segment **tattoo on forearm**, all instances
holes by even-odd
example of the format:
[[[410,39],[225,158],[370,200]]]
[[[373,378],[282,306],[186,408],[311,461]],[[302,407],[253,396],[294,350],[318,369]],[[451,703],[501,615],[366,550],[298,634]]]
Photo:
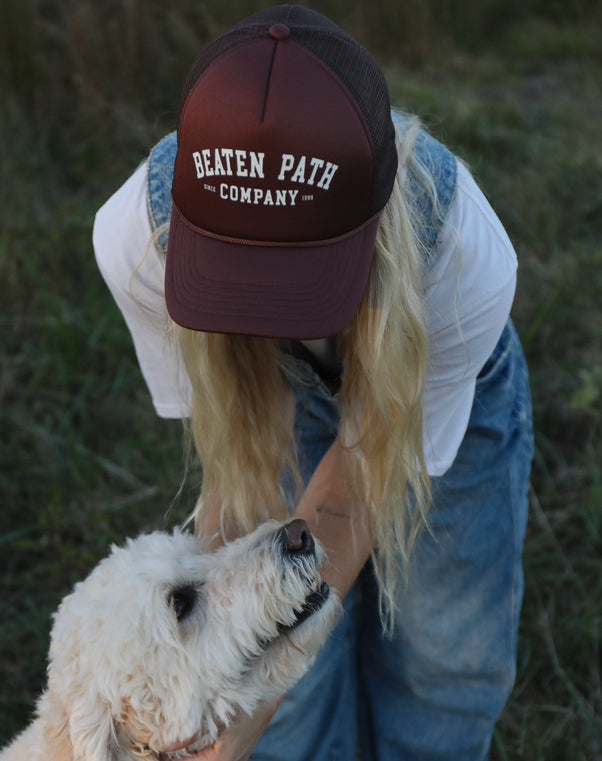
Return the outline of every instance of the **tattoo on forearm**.
[[[346,513],[335,511],[331,509],[326,506],[318,505],[316,508],[316,513],[321,514],[327,515],[331,517],[340,519],[345,520],[350,520],[350,514]]]

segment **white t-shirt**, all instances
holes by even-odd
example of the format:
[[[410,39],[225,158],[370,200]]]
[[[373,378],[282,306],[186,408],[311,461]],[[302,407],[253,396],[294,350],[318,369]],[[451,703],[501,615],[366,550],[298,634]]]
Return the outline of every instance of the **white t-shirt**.
[[[457,188],[442,231],[443,242],[436,256],[436,264],[426,273],[425,293],[429,340],[429,364],[423,404],[425,455],[430,476],[440,476],[451,466],[466,431],[474,396],[477,375],[495,347],[508,318],[515,291],[517,262],[515,251],[502,225],[466,168],[458,161]],[[99,268],[121,311],[132,335],[138,360],[158,415],[167,418],[190,417],[191,388],[176,346],[169,334],[164,294],[164,262],[153,243],[146,198],[146,165],[142,164],[97,213],[93,233],[93,244]]]

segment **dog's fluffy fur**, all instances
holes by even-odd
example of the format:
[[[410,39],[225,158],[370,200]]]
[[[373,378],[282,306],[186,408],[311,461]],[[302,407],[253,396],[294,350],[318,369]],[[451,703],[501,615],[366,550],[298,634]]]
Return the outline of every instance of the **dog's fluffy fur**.
[[[260,703],[281,697],[307,670],[335,624],[341,609],[336,595],[321,581],[319,570],[325,556],[301,520],[282,525],[271,523],[213,553],[203,552],[198,539],[183,532],[146,534],[113,551],[61,604],[55,616],[50,648],[47,689],[37,704],[37,719],[0,754],[0,761],[115,761],[147,756],[166,760],[189,755],[212,742],[240,711],[251,714]]]

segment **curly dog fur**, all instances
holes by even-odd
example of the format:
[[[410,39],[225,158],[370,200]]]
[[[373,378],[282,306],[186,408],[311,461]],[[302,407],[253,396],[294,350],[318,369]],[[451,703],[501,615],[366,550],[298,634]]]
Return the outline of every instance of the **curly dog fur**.
[[[322,581],[319,573],[325,555],[301,519],[284,524],[267,523],[248,535],[212,553],[204,552],[199,539],[180,531],[170,534],[157,532],[129,540],[124,548],[115,548],[62,602],[55,616],[50,645],[47,688],[37,704],[37,716],[33,723],[0,753],[0,761],[117,761],[145,757],[168,760],[187,757],[213,741],[240,711],[251,715],[259,703],[281,697],[307,671],[335,624],[341,609],[337,596]]]

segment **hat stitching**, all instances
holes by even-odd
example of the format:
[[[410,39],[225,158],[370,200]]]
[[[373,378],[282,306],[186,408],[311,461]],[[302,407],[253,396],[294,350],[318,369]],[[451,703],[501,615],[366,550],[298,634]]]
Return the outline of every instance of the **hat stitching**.
[[[274,40],[272,55],[270,63],[266,85],[263,107],[261,117],[262,124],[265,120],[266,111],[271,87],[271,82],[274,65],[278,47],[278,41]]]

